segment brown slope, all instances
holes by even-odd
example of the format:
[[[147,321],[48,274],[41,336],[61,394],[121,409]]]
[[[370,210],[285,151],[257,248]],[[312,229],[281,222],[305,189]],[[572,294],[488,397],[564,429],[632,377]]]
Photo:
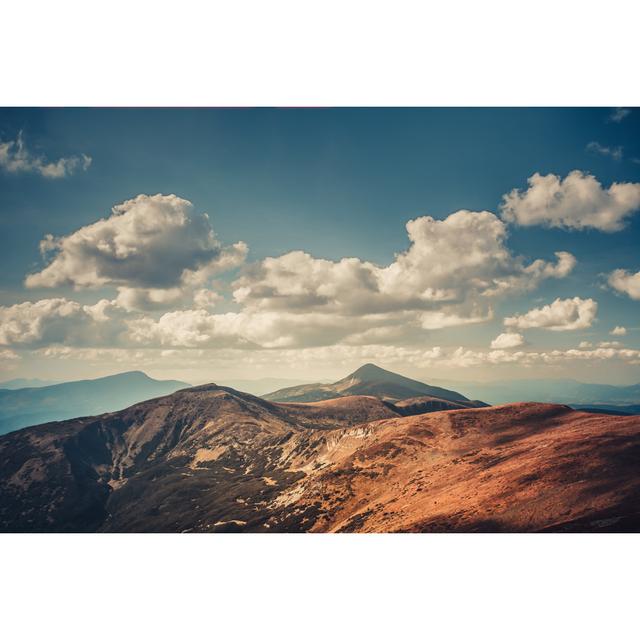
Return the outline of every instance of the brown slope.
[[[439,411],[447,411],[456,409],[477,408],[487,405],[477,401],[453,401],[431,396],[419,396],[397,401],[393,403],[395,410],[403,416],[415,415]]]
[[[331,464],[312,476],[300,480],[281,500],[293,495],[297,510],[310,506],[317,515],[311,531],[565,531],[640,530],[640,418],[595,415],[574,411],[564,406],[527,403],[483,409],[445,412],[383,421],[363,428],[342,432],[343,444],[327,457]]]
[[[353,397],[308,404],[276,404],[212,384],[183,391],[104,416],[38,426],[0,438],[0,531],[300,531],[571,530],[638,529],[640,418],[583,414],[558,405],[519,404],[485,409],[468,409],[397,418],[395,408],[375,398]]]
[[[176,531],[215,527],[215,523],[235,520],[259,526],[263,516],[256,507],[302,475],[281,462],[282,456],[308,446],[308,434],[399,415],[377,398],[344,398],[322,405],[278,405],[230,389],[209,385],[182,391],[111,414],[32,427],[0,438],[0,530],[38,531],[145,530]]]

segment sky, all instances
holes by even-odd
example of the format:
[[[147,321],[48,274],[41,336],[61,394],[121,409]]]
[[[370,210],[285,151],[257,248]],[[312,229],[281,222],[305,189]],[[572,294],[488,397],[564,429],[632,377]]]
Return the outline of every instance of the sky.
[[[368,361],[420,379],[495,380],[518,378],[564,378],[620,384],[640,383],[640,109],[613,108],[263,109],[0,109],[0,380],[19,377],[70,380],[139,369],[157,378],[178,378],[192,383],[272,377],[307,380],[339,378]]]

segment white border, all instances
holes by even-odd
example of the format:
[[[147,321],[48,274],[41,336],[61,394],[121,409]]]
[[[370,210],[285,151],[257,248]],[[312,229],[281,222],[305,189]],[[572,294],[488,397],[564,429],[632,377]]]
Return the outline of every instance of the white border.
[[[411,637],[517,639],[564,638],[631,638],[636,628],[638,557],[636,535],[482,535],[401,535],[273,535],[51,535],[0,537],[2,627],[4,638],[122,639],[219,637],[248,638],[407,638]]]
[[[566,2],[550,0],[522,3],[504,0],[395,1],[331,0],[304,2],[293,0],[206,2],[193,0],[144,2],[134,0],[88,3],[82,0],[23,0],[2,6],[0,105],[84,106],[195,106],[474,105],[531,106],[564,105],[638,105],[637,48],[638,3],[625,0]]]
[[[113,0],[109,3],[22,0],[2,7],[0,105],[178,106],[491,105],[639,105],[637,47],[638,3],[618,0],[574,3],[543,0],[531,4],[490,0],[470,2],[285,1],[220,3]],[[237,638],[404,638],[418,635],[439,638],[627,638],[636,630],[637,535],[295,536],[7,536],[0,536],[0,597],[2,634],[8,638],[159,638],[227,636]]]

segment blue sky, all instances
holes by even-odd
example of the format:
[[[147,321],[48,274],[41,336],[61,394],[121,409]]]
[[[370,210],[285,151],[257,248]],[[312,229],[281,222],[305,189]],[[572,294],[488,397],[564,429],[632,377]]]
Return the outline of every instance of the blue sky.
[[[0,225],[2,257],[0,297],[5,323],[13,322],[23,336],[2,334],[4,378],[41,373],[60,379],[133,368],[200,381],[220,377],[259,377],[270,374],[310,377],[330,377],[364,358],[419,377],[486,378],[560,376],[631,383],[640,380],[639,355],[595,353],[597,349],[640,349],[639,301],[625,289],[639,270],[640,219],[630,190],[617,231],[579,222],[574,227],[505,220],[500,210],[503,195],[514,189],[528,190],[527,180],[536,173],[564,180],[574,170],[594,177],[605,192],[614,183],[640,184],[640,112],[609,109],[4,109],[0,110],[0,143],[22,142],[28,158],[19,166],[0,165]],[[25,287],[26,275],[40,271],[65,249],[58,247],[43,261],[38,244],[47,234],[66,239],[101,218],[108,218],[112,207],[141,195],[174,194],[192,203],[191,216],[206,212],[221,248],[242,241],[249,249],[227,269],[217,271],[202,287],[217,292],[216,304],[199,310],[197,333],[187,338],[158,333],[157,341],[130,343],[121,334],[105,337],[102,325],[94,343],[85,316],[80,327],[62,329],[60,312],[36,317],[16,304],[61,298],[83,305],[115,300],[122,288],[141,290],[140,284],[115,276],[82,283],[74,276],[56,277],[44,286]],[[285,285],[259,273],[261,261],[298,250],[333,262],[349,256],[385,268],[410,247],[405,223],[428,215],[440,222],[458,210],[490,211],[506,226],[504,243],[512,259],[556,261],[556,250],[572,254],[576,264],[566,275],[542,278],[528,289],[523,283],[488,302],[487,294],[452,284],[465,303],[442,313],[476,320],[438,328],[423,319],[424,308],[406,292],[379,303],[391,306],[350,335],[327,326],[346,307],[339,297],[323,306],[291,296],[292,289],[310,286],[300,274],[301,282]],[[504,320],[553,303],[577,298],[597,302],[597,313],[576,329],[554,326],[507,327]],[[194,310],[189,296],[147,309],[110,309],[114,323],[153,322],[151,333],[160,332],[159,321],[166,314]],[[521,335],[523,343],[490,360],[490,342],[502,333]],[[588,341],[592,355],[544,357],[549,351],[576,349]],[[46,167],[62,158],[72,159],[61,176],[46,175]],[[243,304],[233,298],[240,277],[251,293]],[[608,282],[610,274],[622,268],[628,278],[617,289]],[[235,326],[221,330],[215,314],[250,314],[223,320]],[[175,268],[203,266],[180,253]],[[168,317],[182,328],[194,320],[175,316]],[[343,324],[365,312],[347,311]],[[215,325],[226,337],[206,335]],[[615,326],[626,328],[624,335],[610,336]],[[57,331],[43,331],[46,322],[54,323]],[[620,345],[598,348],[599,343],[614,341]],[[474,352],[465,360],[456,349]],[[573,207],[572,218],[579,221],[582,213]],[[479,319],[491,307],[491,318]],[[317,334],[307,328],[318,322]]]

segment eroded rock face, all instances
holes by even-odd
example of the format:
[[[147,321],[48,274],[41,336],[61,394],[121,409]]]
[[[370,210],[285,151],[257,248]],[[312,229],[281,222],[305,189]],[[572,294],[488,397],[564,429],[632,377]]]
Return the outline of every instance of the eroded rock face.
[[[185,390],[111,414],[33,427],[0,438],[0,531],[443,531],[640,530],[640,418],[585,414],[559,405],[527,404],[404,415],[426,399],[400,407],[377,398],[357,396],[306,404],[278,404],[214,385]]]

